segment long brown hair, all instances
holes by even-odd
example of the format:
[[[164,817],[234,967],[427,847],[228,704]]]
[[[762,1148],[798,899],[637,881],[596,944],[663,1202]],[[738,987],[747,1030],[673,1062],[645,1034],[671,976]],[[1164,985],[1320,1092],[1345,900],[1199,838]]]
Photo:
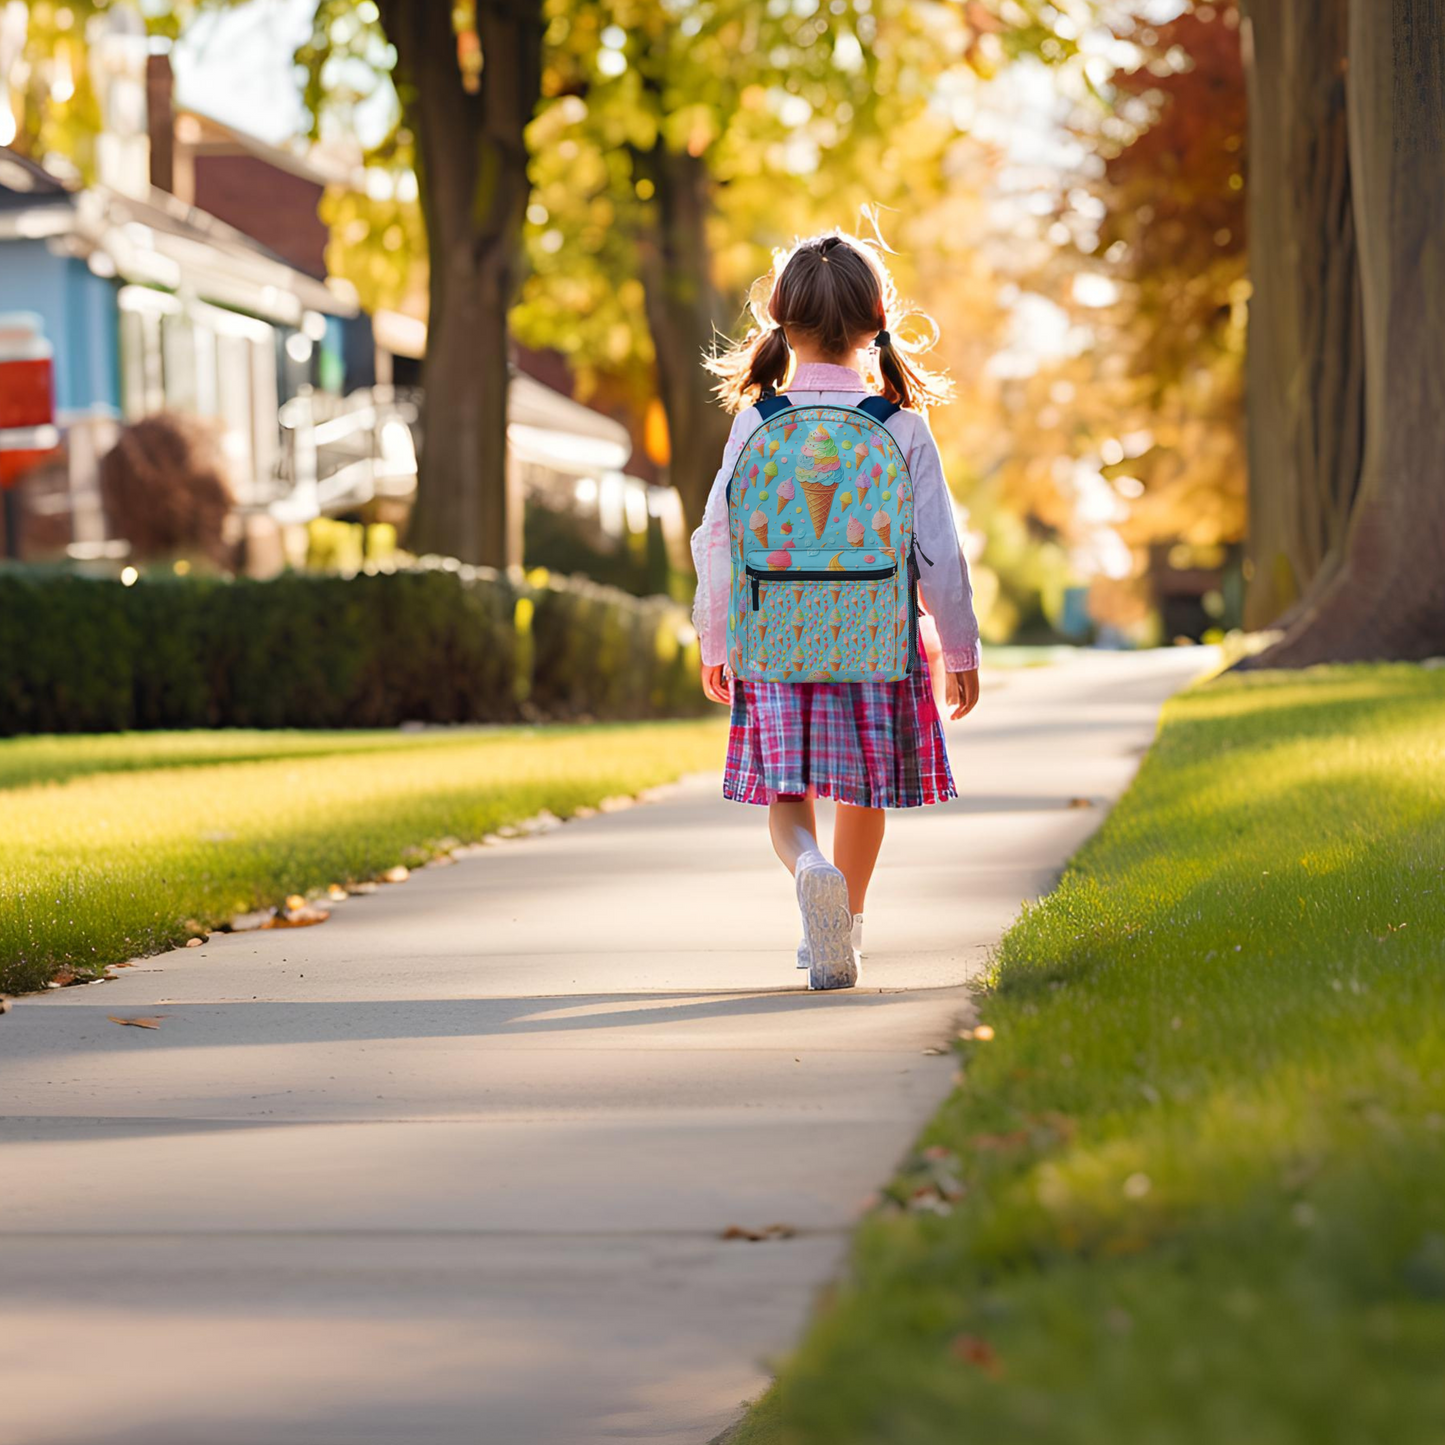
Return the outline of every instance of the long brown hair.
[[[729,412],[741,411],[767,389],[781,389],[793,357],[783,328],[812,341],[826,357],[842,359],[874,340],[883,394],[903,407],[926,407],[946,400],[952,383],[910,359],[935,344],[938,330],[929,317],[903,307],[878,243],[833,232],[797,242],[790,250],[777,252],[772,270],[753,284],[748,303],[755,324],[744,339],[709,356],[704,365],[719,379],[715,390]],[[892,328],[915,316],[927,323],[932,333],[924,343],[891,335]]]

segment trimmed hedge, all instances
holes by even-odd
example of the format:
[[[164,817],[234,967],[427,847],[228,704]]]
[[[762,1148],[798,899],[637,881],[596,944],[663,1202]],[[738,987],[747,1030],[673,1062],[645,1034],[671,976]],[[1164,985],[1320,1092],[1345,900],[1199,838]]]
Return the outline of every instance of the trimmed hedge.
[[[577,579],[515,582],[492,571],[448,565],[352,577],[288,574],[266,582],[156,576],[126,587],[118,581],[22,567],[0,568],[0,735],[198,727],[385,727],[411,721],[440,723],[586,717],[625,719],[700,713],[704,706],[697,680],[698,649],[682,611],[665,598],[640,599]]]

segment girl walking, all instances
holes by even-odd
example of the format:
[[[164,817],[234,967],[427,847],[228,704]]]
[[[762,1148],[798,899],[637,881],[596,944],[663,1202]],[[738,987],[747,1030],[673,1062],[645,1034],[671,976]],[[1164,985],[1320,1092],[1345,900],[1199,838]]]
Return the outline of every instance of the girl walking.
[[[919,408],[946,398],[947,384],[910,362],[888,332],[900,313],[895,289],[877,248],[855,238],[831,234],[798,243],[754,289],[752,308],[757,327],[744,341],[710,361],[722,402],[736,416],[701,524],[691,542],[698,580],[694,617],[701,644],[703,691],[732,710],[723,792],[730,800],[768,806],[772,847],[794,877],[804,933],[796,957],[814,989],[848,987],[856,983],[866,894],[884,837],[885,809],[923,806],[956,796],[925,652],[919,642],[913,671],[898,681],[828,682],[746,681],[725,673],[731,570],[727,489],[740,455],[763,420],[757,402],[785,389],[792,404],[856,406],[871,392],[864,379],[870,353],[875,355],[883,396],[900,407],[883,423],[901,451],[911,480],[921,591],[942,643],[947,702],[957,720],[978,701],[978,633],[967,570],[936,445]],[[837,803],[831,862],[818,844],[815,800],[821,796]]]

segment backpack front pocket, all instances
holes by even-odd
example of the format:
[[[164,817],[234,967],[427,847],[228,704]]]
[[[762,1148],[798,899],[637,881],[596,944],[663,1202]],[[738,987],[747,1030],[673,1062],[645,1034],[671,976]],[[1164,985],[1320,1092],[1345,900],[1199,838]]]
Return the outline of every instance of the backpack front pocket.
[[[857,682],[901,675],[906,669],[906,640],[910,632],[908,609],[900,604],[897,563],[847,568],[807,565],[810,559],[803,555],[785,570],[750,562],[746,567],[744,675],[754,680],[798,682]]]

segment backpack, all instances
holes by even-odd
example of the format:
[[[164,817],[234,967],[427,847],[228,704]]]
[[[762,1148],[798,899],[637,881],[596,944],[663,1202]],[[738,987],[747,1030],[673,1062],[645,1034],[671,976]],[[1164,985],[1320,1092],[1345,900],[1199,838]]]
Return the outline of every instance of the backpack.
[[[899,407],[881,396],[869,396],[856,407],[836,404],[795,406],[788,397],[767,392],[756,406],[762,419],[739,455],[727,487],[731,567],[728,656],[734,676],[752,682],[841,682],[896,681],[911,673],[917,651],[913,489],[902,450],[883,424]]]

